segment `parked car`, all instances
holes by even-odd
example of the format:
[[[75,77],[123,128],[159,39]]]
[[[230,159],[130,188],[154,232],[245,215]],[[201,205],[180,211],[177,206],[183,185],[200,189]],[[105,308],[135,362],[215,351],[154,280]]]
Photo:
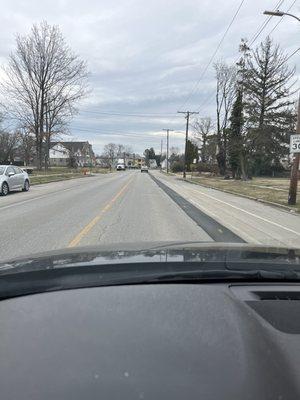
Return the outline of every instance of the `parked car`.
[[[124,164],[118,164],[116,169],[118,170],[116,171],[125,171],[125,167]]]
[[[0,195],[5,196],[11,191],[20,190],[24,191],[28,191],[30,187],[30,180],[28,174],[23,170],[19,167],[12,165],[0,165]]]
[[[148,174],[148,166],[144,165],[142,165],[141,168],[141,172],[147,172]]]

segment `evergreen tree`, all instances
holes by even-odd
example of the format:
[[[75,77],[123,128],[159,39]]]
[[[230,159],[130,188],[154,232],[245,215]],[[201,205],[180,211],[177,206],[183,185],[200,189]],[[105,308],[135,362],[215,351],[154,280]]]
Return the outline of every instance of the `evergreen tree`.
[[[261,43],[247,60],[243,85],[245,89],[245,96],[244,100],[247,123],[247,145],[253,174],[269,174],[281,167],[280,159],[286,155],[288,151],[288,147],[284,145],[288,143],[290,131],[294,129],[295,117],[293,103],[290,99],[294,70],[289,68],[287,64],[287,57],[283,54],[278,45],[274,45],[271,39],[268,37]]]

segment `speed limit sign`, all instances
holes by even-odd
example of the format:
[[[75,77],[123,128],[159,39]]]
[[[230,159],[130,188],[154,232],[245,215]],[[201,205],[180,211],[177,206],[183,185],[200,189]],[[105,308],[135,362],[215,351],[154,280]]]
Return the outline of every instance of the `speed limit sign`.
[[[298,135],[291,135],[290,138],[290,153],[300,153],[300,134],[296,134]]]

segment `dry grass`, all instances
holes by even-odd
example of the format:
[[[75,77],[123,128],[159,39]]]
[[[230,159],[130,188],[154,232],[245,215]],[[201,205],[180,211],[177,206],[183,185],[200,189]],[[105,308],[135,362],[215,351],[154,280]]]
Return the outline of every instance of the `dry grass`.
[[[47,170],[38,170],[34,169],[32,175],[31,173],[32,178],[33,176],[37,176],[63,174],[83,174],[85,169],[88,173],[110,173],[109,169],[102,168],[98,167],[86,168],[80,168],[74,169],[76,168],[60,167],[52,167]]]
[[[224,180],[223,178],[213,177],[200,177],[202,176],[194,177],[188,176],[189,180],[195,183],[208,187],[219,189],[230,192],[230,193],[239,194],[260,200],[275,203],[279,205],[288,206],[287,201],[288,197],[289,179],[285,178],[254,178],[250,181],[230,180]],[[296,206],[290,206],[288,207],[298,212],[300,212],[300,185],[299,183],[297,197],[298,201]]]
[[[42,175],[37,176],[31,175],[30,177],[30,181],[31,185],[41,184],[59,181],[66,180],[68,180],[76,178],[85,178],[91,175],[84,175],[81,173],[67,173],[65,174],[58,174],[46,175],[42,176]]]

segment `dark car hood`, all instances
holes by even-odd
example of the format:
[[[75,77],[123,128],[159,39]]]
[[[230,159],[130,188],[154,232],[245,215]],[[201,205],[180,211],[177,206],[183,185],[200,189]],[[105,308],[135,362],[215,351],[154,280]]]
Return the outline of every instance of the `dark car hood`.
[[[0,263],[0,276],[13,270],[18,271],[27,271],[54,268],[58,268],[82,266],[98,266],[124,264],[163,263],[185,263],[223,261],[229,264],[239,261],[248,262],[280,263],[281,262],[296,265],[300,265],[300,249],[277,247],[250,245],[252,244],[187,242],[155,242],[153,243],[125,243],[91,247],[82,247],[52,251],[31,255],[24,258],[17,258],[10,260],[4,261]]]

